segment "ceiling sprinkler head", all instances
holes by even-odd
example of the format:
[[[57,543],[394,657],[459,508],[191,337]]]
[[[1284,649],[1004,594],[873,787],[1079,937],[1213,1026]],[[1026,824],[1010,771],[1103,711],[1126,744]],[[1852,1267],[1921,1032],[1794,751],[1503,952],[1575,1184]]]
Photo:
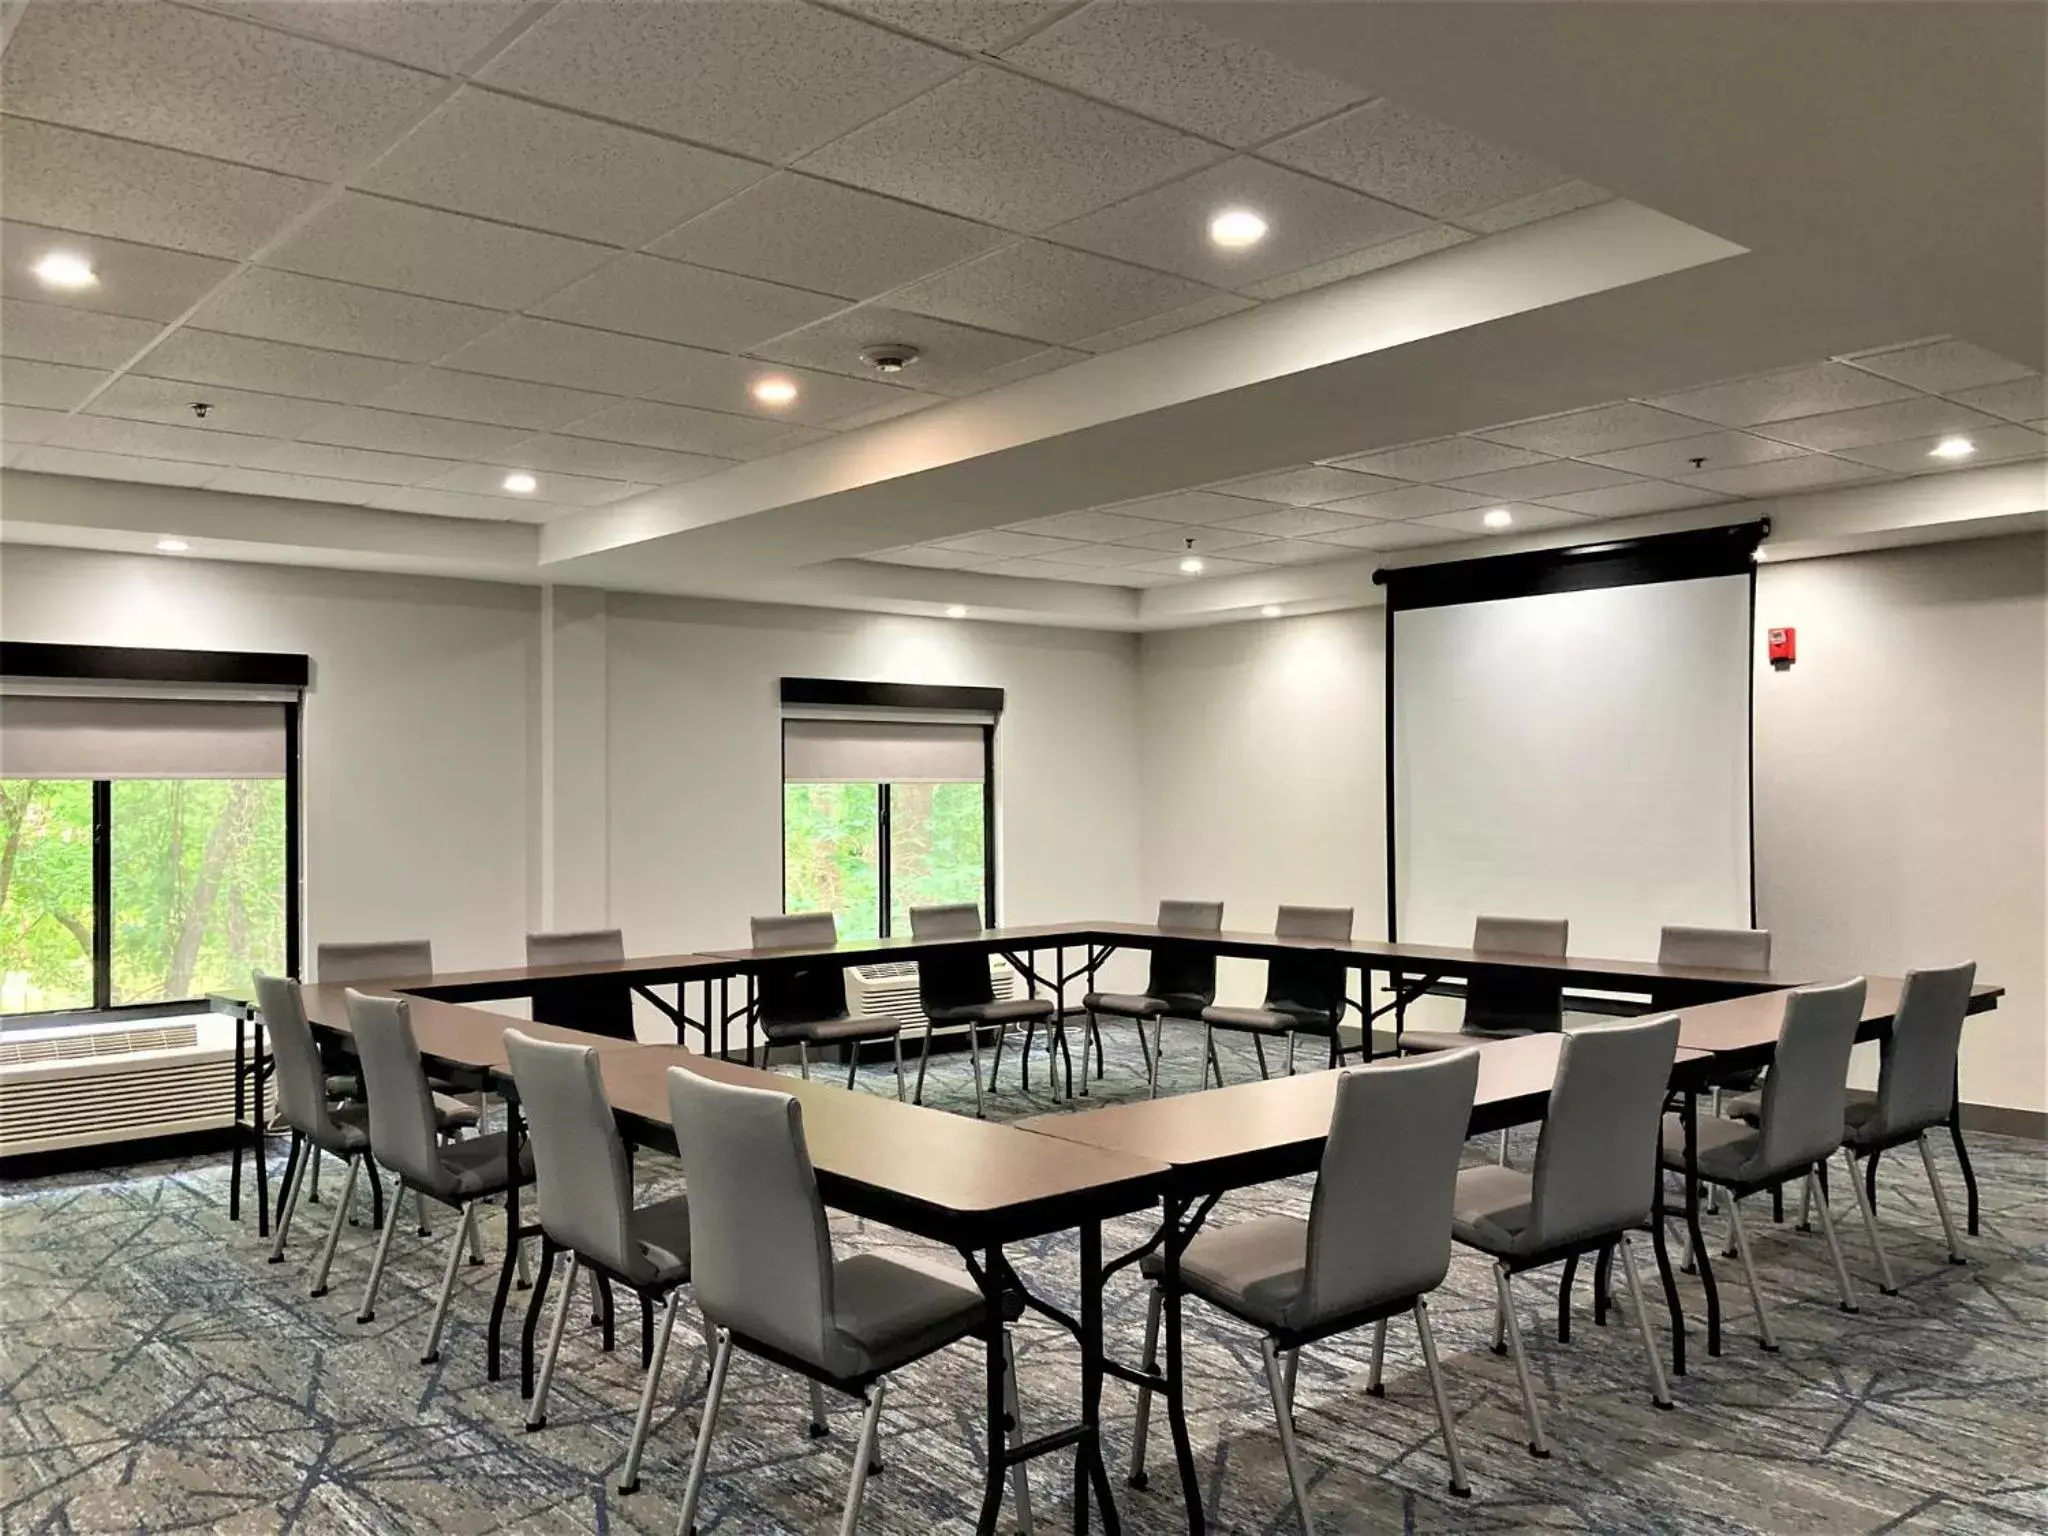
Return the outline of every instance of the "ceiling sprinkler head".
[[[913,364],[920,355],[918,347],[905,343],[883,343],[863,349],[859,355],[862,362],[877,371],[886,374],[899,373]]]

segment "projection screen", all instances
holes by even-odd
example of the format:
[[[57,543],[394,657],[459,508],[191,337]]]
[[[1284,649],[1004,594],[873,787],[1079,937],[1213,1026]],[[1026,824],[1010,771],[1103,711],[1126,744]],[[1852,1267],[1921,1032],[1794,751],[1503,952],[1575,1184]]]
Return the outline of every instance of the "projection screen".
[[[1568,918],[1573,954],[1653,959],[1664,923],[1746,927],[1751,923],[1751,682],[1752,574],[1741,572],[1390,609],[1392,905],[1402,940],[1466,946],[1478,913]]]

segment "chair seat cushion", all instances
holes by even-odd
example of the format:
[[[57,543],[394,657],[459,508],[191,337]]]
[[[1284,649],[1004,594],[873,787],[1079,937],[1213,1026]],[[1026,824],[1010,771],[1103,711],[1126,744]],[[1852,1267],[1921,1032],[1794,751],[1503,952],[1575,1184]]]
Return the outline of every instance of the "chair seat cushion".
[[[1025,997],[965,1005],[928,1011],[928,1019],[935,1025],[973,1024],[993,1025],[1051,1019],[1056,1011],[1056,1005],[1052,998]]]
[[[881,1017],[842,1017],[802,1023],[765,1025],[763,1031],[770,1041],[778,1043],[804,1043],[818,1045],[889,1038],[897,1033],[900,1026],[895,1020]]]
[[[1296,1013],[1265,1007],[1212,1006],[1203,1010],[1201,1017],[1204,1023],[1216,1028],[1275,1035],[1285,1034],[1320,1025],[1326,1030],[1328,1026],[1327,1014],[1312,1019]]]
[[[1760,1120],[1762,1109],[1762,1096],[1760,1091],[1735,1094],[1724,1099],[1720,1113],[1727,1118],[1744,1121],[1754,1124]]]
[[[665,1286],[687,1280],[690,1273],[689,1203],[685,1194],[633,1209],[629,1219],[629,1235],[635,1245],[638,1258],[646,1267],[646,1272],[631,1277],[644,1284]]]
[[[834,1263],[833,1300],[835,1344],[833,1367],[849,1377],[885,1372],[976,1331],[984,1317],[984,1299],[963,1271],[913,1254],[869,1253],[852,1256]]]
[[[1845,1111],[1844,1142],[1859,1151],[1886,1140],[1888,1129],[1881,1121],[1878,1103],[1874,1100],[1860,1100],[1847,1105]]]
[[[1083,1010],[1091,1013],[1134,1018],[1151,1018],[1170,1012],[1170,1005],[1166,999],[1140,994],[1090,993],[1083,998]]]
[[[1453,1208],[1453,1233],[1457,1241],[1494,1256],[1514,1257],[1533,1247],[1532,1213],[1533,1181],[1529,1174],[1513,1168],[1489,1164],[1462,1169],[1457,1178]]]
[[[1466,1048],[1495,1037],[1488,1035],[1466,1033],[1459,1031],[1441,1031],[1414,1029],[1405,1029],[1399,1033],[1400,1046],[1404,1051],[1415,1052],[1436,1051]]]
[[[436,1196],[468,1198],[498,1193],[506,1189],[506,1136],[501,1131],[453,1142],[441,1148],[439,1155],[445,1179],[441,1187],[431,1190]],[[519,1162],[519,1181],[523,1186],[534,1178],[531,1142],[521,1141]]]
[[[1183,1289],[1247,1322],[1275,1329],[1296,1323],[1306,1281],[1308,1224],[1292,1216],[1270,1216],[1203,1230],[1191,1240],[1180,1259]],[[1141,1273],[1157,1281],[1164,1272],[1162,1250],[1155,1249],[1141,1261]]]
[[[479,1123],[479,1114],[474,1102],[459,1099],[437,1093],[432,1096],[438,1129],[444,1131],[472,1128]]]
[[[1748,1184],[1764,1176],[1761,1131],[1750,1123],[1721,1116],[1701,1116],[1697,1123],[1697,1157],[1700,1176],[1711,1182],[1736,1185]],[[1683,1172],[1685,1165],[1683,1121],[1679,1115],[1666,1114],[1662,1126],[1661,1164],[1667,1169]]]

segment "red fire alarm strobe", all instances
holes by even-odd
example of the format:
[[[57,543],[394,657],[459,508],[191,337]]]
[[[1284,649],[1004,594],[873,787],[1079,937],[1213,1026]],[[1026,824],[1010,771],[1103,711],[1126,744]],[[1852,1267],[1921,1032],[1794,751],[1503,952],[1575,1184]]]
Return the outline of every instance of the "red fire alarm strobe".
[[[1796,660],[1796,629],[1788,627],[1768,629],[1767,633],[1768,655],[1770,663],[1778,670],[1787,670]]]

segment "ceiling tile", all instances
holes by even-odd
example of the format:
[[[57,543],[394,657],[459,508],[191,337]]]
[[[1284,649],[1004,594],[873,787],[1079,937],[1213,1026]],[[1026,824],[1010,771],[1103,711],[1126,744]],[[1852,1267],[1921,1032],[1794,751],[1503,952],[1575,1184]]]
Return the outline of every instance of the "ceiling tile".
[[[1217,150],[1197,139],[1033,81],[985,68],[973,70],[814,153],[800,169],[1012,229],[1035,231],[1069,220],[1221,157]]]
[[[189,383],[132,373],[119,378],[89,404],[90,414],[158,422],[181,427],[265,437],[292,437],[334,409],[329,403]],[[192,409],[196,401],[210,406],[204,418],[197,417]]]
[[[625,255],[551,297],[533,312],[549,318],[726,351],[742,351],[844,308],[844,300],[756,279],[645,255]]]
[[[988,370],[1039,356],[1043,350],[1039,343],[881,306],[860,306],[759,347],[759,355],[779,361],[866,378],[880,377],[859,358],[863,349],[886,343],[908,343],[920,352],[913,365],[893,377],[920,388],[946,393],[980,379]]]
[[[896,27],[973,52],[992,52],[1071,9],[1073,0],[844,0],[844,7]]]
[[[596,0],[558,6],[481,73],[483,83],[767,160],[783,160],[829,140],[935,85],[963,66],[957,56],[812,6],[756,3],[752,0],[697,0],[691,4],[622,5]]]
[[[1927,395],[1892,403],[1768,424],[1767,431],[1772,437],[1820,451],[1835,451],[1996,425],[1996,419],[1964,406]]]
[[[1106,543],[1132,536],[1171,530],[1176,524],[1107,511],[1078,511],[1058,514],[1014,526],[1019,531],[1043,534],[1070,540]]]
[[[238,467],[228,469],[211,482],[208,489],[239,494],[309,500],[361,506],[382,491],[382,487],[374,482],[317,477]]]
[[[1229,293],[1214,293],[1207,297],[1076,341],[1077,348],[1098,354],[1114,351],[1194,327],[1255,307],[1254,301]]]
[[[416,487],[405,487],[386,491],[374,498],[370,505],[378,509],[481,520],[534,522],[543,521],[556,509],[550,504],[499,497],[468,495],[456,492]]]
[[[1743,497],[1783,494],[1878,476],[1879,470],[1816,454],[1684,476],[1684,483]]]
[[[1250,561],[1213,556],[1199,556],[1204,569],[1197,573],[1189,573],[1179,570],[1179,559],[1173,557],[1133,567],[1115,573],[1120,577],[1129,573],[1153,574],[1177,578],[1183,581],[1202,579],[1216,579],[1228,576],[1253,574],[1264,568]]]
[[[376,482],[393,485],[408,484],[443,473],[451,466],[443,459],[380,452],[360,448],[291,442],[270,444],[269,450],[252,460],[250,467],[301,475]]]
[[[831,434],[819,430],[780,422],[647,401],[631,401],[620,404],[571,425],[570,435],[735,459],[752,459],[818,441]]]
[[[0,159],[6,166],[8,212],[15,220],[203,254],[240,258],[250,255],[326,190],[321,184],[235,164],[20,118],[0,118]]]
[[[971,377],[954,381],[950,388],[955,394],[971,394],[1021,381],[1086,360],[1087,354],[1061,347],[1051,347],[1035,351],[1020,359],[991,368]]]
[[[1062,564],[1104,569],[1148,563],[1157,557],[1153,549],[1110,544],[1090,544],[1060,551],[1051,558]]]
[[[1223,288],[1238,289],[1418,230],[1428,223],[1422,216],[1311,177],[1249,157],[1239,157],[1056,227],[1049,236],[1063,243],[1174,272]],[[1245,250],[1218,247],[1208,236],[1208,222],[1218,211],[1231,208],[1254,210],[1269,223],[1267,237]]]
[[[1336,466],[1403,480],[1422,481],[1446,481],[1460,477],[1545,463],[1543,455],[1470,437],[1450,437],[1334,460]]]
[[[441,361],[450,368],[614,394],[639,395],[653,392],[675,376],[714,356],[662,342],[534,318],[493,316],[503,323]]]
[[[27,360],[8,360],[0,365],[0,403],[69,411],[82,403],[94,390],[111,376],[103,370]]]
[[[1362,99],[1366,92],[1285,59],[1224,32],[1212,31],[1182,9],[1154,5],[1093,4],[1003,52],[1005,60],[1089,95],[1236,146],[1255,144]]]
[[[321,180],[338,179],[403,130],[445,87],[436,77],[263,28],[171,5],[136,5],[120,0],[69,0],[63,5],[28,7],[0,57],[0,89],[13,113]]]
[[[528,0],[436,0],[424,5],[415,0],[202,0],[210,9],[311,33],[412,66],[444,73],[455,70],[498,36],[517,16]]]
[[[183,327],[172,333],[149,354],[145,365],[152,375],[204,384],[346,403],[367,399],[407,375],[405,364]]]
[[[1218,484],[1212,488],[1226,494],[1296,506],[1316,506],[1399,487],[1401,482],[1319,464],[1275,471]]]
[[[1329,509],[1375,519],[1392,520],[1415,518],[1477,506],[1492,505],[1491,499],[1477,494],[1430,485],[1410,485],[1401,489],[1350,498],[1329,504]]]
[[[51,446],[104,453],[223,465],[255,462],[274,445],[266,438],[161,423],[100,416],[74,415],[46,439]]]
[[[1550,167],[1485,142],[1462,130],[1381,98],[1260,150],[1263,156],[1327,178],[1387,201],[1437,218],[1455,219],[1554,187],[1569,178]]]
[[[1747,426],[1910,398],[1913,390],[1841,363],[1822,362],[1652,398],[1649,404],[1726,426]]]
[[[891,306],[1050,342],[1066,342],[1092,335],[1206,298],[1211,291],[1194,282],[1039,241],[1023,241],[1000,249],[896,291],[891,297]]]
[[[1288,506],[1255,513],[1235,519],[1221,526],[1273,538],[1294,539],[1356,526],[1365,519],[1324,508]]]
[[[0,442],[15,445],[39,443],[66,418],[66,412],[18,405],[0,406]]]
[[[1233,551],[1232,556],[1267,566],[1300,564],[1347,558],[1355,552],[1347,547],[1306,538],[1283,538]],[[1349,521],[1349,527],[1368,526],[1354,519]]]
[[[1714,494],[1694,487],[1647,480],[1631,484],[1544,498],[1545,504],[1590,517],[1622,517],[1703,505],[1721,499]]]
[[[1495,528],[1484,521],[1492,509],[1475,508],[1440,514],[1421,520],[1422,525],[1463,534],[1495,535],[1582,523],[1584,519],[1561,509],[1517,503],[1507,508],[1514,521],[1505,528]]]
[[[679,227],[649,247],[655,254],[847,298],[868,298],[1002,243],[1006,236],[986,226],[870,192],[784,171],[762,181]]]
[[[1433,224],[1411,233],[1378,243],[1355,252],[1284,275],[1243,286],[1241,291],[1252,298],[1263,300],[1278,299],[1428,255],[1472,240],[1473,235],[1447,224]]]
[[[1076,579],[1077,566],[1044,559],[1027,557],[1018,559],[981,563],[971,567],[976,573],[1043,579]]]
[[[1475,233],[1497,233],[1613,200],[1613,194],[1589,183],[1574,180],[1461,217],[1456,222]]]
[[[1968,435],[1977,452],[1961,459],[1944,459],[1932,456],[1932,450],[1944,439],[1935,437],[1842,450],[1842,456],[1856,462],[1904,474],[1918,475],[2039,456],[2048,451],[2048,441],[2039,433],[2019,425],[2002,423],[1972,430]]]
[[[251,268],[238,273],[196,311],[192,322],[203,328],[258,338],[413,362],[425,362],[479,337],[504,317],[496,311],[269,269]]]
[[[940,548],[950,552],[970,555],[982,560],[1003,559],[1047,555],[1078,546],[1079,541],[1004,530],[985,530],[934,542]]]
[[[1192,489],[1125,502],[1105,509],[1123,515],[1187,525],[1219,524],[1266,508],[1261,504],[1249,503],[1245,498]]]
[[[520,468],[532,469],[515,453],[494,464],[473,464],[458,466],[422,484],[424,488],[499,498],[529,505],[540,503],[587,507],[604,505],[654,489],[653,485],[569,474],[535,472],[539,487],[533,493],[519,494],[507,490],[503,483],[507,475]]]
[[[947,397],[898,388],[893,392],[898,398],[843,415],[824,418],[823,423],[838,431],[850,431],[888,421],[947,402]]]
[[[558,435],[528,437],[511,450],[511,455],[518,463],[538,471],[550,471],[657,484],[677,484],[732,467],[736,460]]]
[[[1234,523],[1208,525],[1184,524],[1158,532],[1126,536],[1116,541],[1131,547],[1204,556],[1209,554],[1262,543],[1269,536],[1246,530]]]
[[[1952,397],[1966,405],[2016,422],[2031,422],[2048,415],[2048,380],[2038,374],[2006,382],[1956,391]]]
[[[1589,462],[1634,474],[1668,478],[1676,475],[1794,456],[1800,451],[1790,445],[1747,433],[1726,431],[1687,437],[1618,451],[1583,455]],[[1693,459],[1706,461],[1696,466]]]
[[[1573,462],[1554,462],[1460,478],[1450,482],[1450,488],[1506,500],[1547,497],[1629,483],[1634,477],[1604,467]]]
[[[72,450],[44,446],[27,449],[14,466],[22,470],[87,478],[186,486],[199,486],[222,472],[220,465],[173,461],[124,455]]]
[[[0,355],[107,369],[120,368],[160,333],[162,327],[156,323],[67,306],[0,299]]]
[[[317,214],[263,260],[266,266],[385,289],[501,309],[522,309],[609,260],[614,253],[604,247],[349,191]]]
[[[1960,339],[1944,339],[1884,351],[1856,354],[1849,359],[1855,367],[1930,393],[1951,394],[1958,390],[2006,382],[2027,376],[2034,370]]]
[[[612,403],[614,397],[553,386],[438,368],[420,368],[409,372],[368,401],[380,408],[527,429],[549,429],[583,417]]]
[[[33,301],[144,319],[169,320],[181,315],[235,270],[231,262],[96,236],[85,236],[9,222],[0,224],[0,293]],[[92,266],[99,281],[89,289],[60,294],[45,287],[32,273],[33,266],[52,251],[80,256]]]
[[[325,409],[319,420],[297,435],[304,441],[450,459],[487,458],[506,451],[525,435],[519,429],[357,406]]]
[[[1495,442],[1562,457],[1583,456],[1698,435],[1699,421],[1633,402],[1622,402],[1511,424],[1485,428],[1473,434]]]
[[[899,400],[907,391],[874,379],[860,379],[719,354],[678,348],[685,355],[667,378],[643,393],[664,402],[756,417],[781,424],[799,423],[819,425]],[[755,383],[770,376],[797,383],[800,395],[792,403],[771,407],[754,400],[750,391]]]
[[[966,551],[944,548],[937,545],[919,545],[904,548],[870,553],[860,558],[880,563],[938,569],[964,569],[981,561],[987,557]]]
[[[1133,567],[1097,568],[1074,567],[1070,579],[1091,584],[1129,588],[1146,588],[1184,582],[1190,579],[1170,569]]]

